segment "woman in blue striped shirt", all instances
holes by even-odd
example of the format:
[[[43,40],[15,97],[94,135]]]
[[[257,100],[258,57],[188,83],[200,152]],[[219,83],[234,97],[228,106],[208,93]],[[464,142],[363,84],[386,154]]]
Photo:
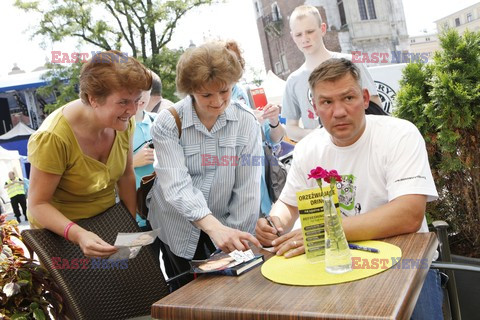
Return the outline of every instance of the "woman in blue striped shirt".
[[[152,190],[149,218],[152,228],[159,228],[166,271],[169,278],[189,270],[189,260],[207,258],[217,247],[225,252],[249,249],[249,242],[259,246],[259,242],[252,236],[259,213],[260,195],[260,176],[263,164],[260,128],[253,114],[231,99],[233,85],[241,78],[243,70],[234,52],[228,49],[225,42],[208,42],[200,47],[188,49],[181,57],[177,65],[176,91],[187,97],[173,105],[181,120],[180,138],[174,116],[167,110],[161,110],[152,129],[152,136],[158,161],[153,165],[158,177]]]

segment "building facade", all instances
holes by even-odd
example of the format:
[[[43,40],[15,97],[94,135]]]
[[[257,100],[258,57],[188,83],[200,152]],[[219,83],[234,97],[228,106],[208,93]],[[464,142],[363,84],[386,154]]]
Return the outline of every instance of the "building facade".
[[[304,62],[304,56],[297,48],[290,35],[289,17],[294,8],[300,5],[305,4],[316,6],[319,10],[323,21],[327,26],[327,33],[324,39],[325,46],[328,50],[347,53],[354,51],[364,53],[369,57],[373,53],[383,53],[402,52],[408,49],[408,38],[402,1],[398,0],[312,0],[308,1],[302,0],[253,0],[266,70],[271,70],[281,78],[286,79],[290,73],[299,68]],[[376,63],[365,61],[367,65],[375,65]]]
[[[437,29],[440,32],[448,28],[454,28],[458,30],[459,34],[463,34],[467,29],[476,32],[480,31],[480,2],[447,16],[436,21]]]
[[[433,58],[434,51],[440,50],[440,46],[437,34],[435,33],[426,33],[410,37],[409,52],[417,56],[422,62],[426,62]]]
[[[414,54],[418,54],[422,57],[422,61],[424,61],[424,56],[428,54],[428,61],[432,58],[435,51],[441,50],[440,42],[437,36],[447,29],[456,29],[461,36],[467,29],[476,32],[480,31],[480,2],[435,21],[438,33],[428,33],[412,36],[409,39],[409,51]]]

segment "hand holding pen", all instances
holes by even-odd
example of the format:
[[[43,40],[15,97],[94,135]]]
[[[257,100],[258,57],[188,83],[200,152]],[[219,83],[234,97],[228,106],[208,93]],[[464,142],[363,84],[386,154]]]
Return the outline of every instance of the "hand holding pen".
[[[283,228],[279,218],[275,217],[268,216],[262,213],[256,224],[255,231],[255,236],[263,246],[268,247],[272,247],[272,241],[279,238],[283,232]]]
[[[266,213],[262,213],[263,218],[267,220],[267,222],[271,227],[275,229],[276,233],[276,234],[279,238],[281,236],[279,231],[273,222],[270,216],[265,214]]]

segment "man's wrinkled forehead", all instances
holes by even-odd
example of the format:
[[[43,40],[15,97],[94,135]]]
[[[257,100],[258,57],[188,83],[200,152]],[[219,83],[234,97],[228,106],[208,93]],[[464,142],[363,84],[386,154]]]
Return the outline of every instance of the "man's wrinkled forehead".
[[[330,79],[321,80],[316,82],[313,88],[311,88],[313,95],[315,99],[322,99],[331,98],[334,96],[343,96],[351,94],[356,94],[361,93],[362,90],[361,83],[354,78],[351,74],[346,74],[341,77]]]

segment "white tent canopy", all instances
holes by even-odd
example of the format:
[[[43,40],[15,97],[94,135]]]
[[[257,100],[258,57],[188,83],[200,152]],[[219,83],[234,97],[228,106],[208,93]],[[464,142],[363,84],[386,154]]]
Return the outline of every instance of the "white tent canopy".
[[[47,82],[41,77],[49,70],[42,70],[38,71],[25,73],[14,74],[0,77],[0,92],[7,92],[11,90],[21,90],[31,88],[35,88],[46,85]]]
[[[6,140],[19,136],[28,136],[35,132],[36,131],[32,129],[26,125],[22,122],[19,122],[16,126],[6,133],[0,136],[0,140]]]

